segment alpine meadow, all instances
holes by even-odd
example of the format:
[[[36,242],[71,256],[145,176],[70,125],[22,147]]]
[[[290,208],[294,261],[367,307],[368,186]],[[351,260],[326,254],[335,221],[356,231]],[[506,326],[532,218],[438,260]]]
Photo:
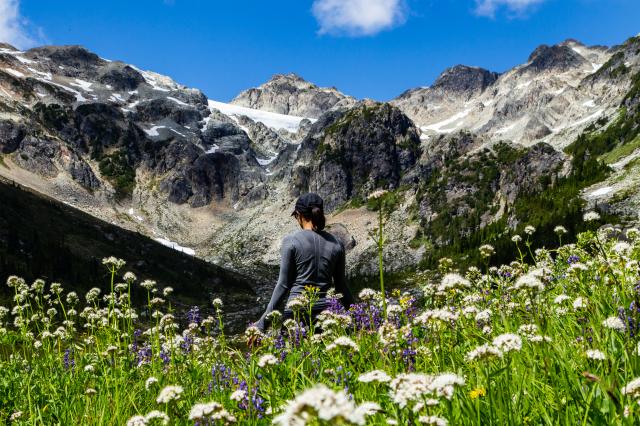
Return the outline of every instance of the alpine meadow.
[[[637,425],[640,418],[640,34],[632,37],[640,9],[636,1],[462,0],[450,3],[403,0],[323,0],[268,2],[207,2],[145,0],[126,2],[0,0],[0,423],[10,425],[232,425]]]

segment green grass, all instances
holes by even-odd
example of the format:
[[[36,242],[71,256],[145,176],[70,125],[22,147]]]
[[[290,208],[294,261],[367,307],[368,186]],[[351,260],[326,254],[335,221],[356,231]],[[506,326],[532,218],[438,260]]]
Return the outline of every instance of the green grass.
[[[640,135],[637,135],[631,142],[618,146],[611,151],[601,156],[600,155],[600,159],[607,164],[611,164],[615,163],[632,154],[636,149],[640,148]]]
[[[529,239],[511,247],[520,260],[483,273],[477,268],[457,272],[455,262],[441,263],[442,279],[424,275],[410,294],[396,291],[386,295],[391,317],[381,328],[381,294],[371,290],[361,292],[361,301],[347,313],[334,311],[317,320],[323,332],[312,337],[301,324],[276,322],[263,334],[251,329],[245,336],[225,335],[220,310],[205,319],[194,311],[184,315],[175,309],[176,296],[150,282],[140,283],[116,260],[107,261],[107,298],[68,294],[59,287],[39,281],[30,286],[16,277],[7,280],[20,308],[0,311],[0,423],[13,416],[16,424],[125,424],[136,416],[168,416],[171,425],[193,425],[196,404],[214,402],[218,414],[246,425],[291,424],[336,425],[341,424],[414,424],[436,418],[457,425],[513,424],[552,425],[598,424],[633,425],[640,414],[640,392],[624,391],[624,387],[640,375],[638,290],[640,250],[639,231],[628,233],[629,243],[622,243],[614,233],[588,231],[576,237],[577,244],[533,253]],[[143,309],[135,309],[127,295],[135,288],[144,290]],[[167,386],[179,386],[179,397],[156,401]],[[356,406],[368,402],[376,403],[358,420]],[[375,369],[385,382],[359,380]],[[302,309],[312,306],[317,295],[309,290]],[[250,335],[257,344],[247,347],[245,341]],[[156,419],[143,424],[160,424]]]

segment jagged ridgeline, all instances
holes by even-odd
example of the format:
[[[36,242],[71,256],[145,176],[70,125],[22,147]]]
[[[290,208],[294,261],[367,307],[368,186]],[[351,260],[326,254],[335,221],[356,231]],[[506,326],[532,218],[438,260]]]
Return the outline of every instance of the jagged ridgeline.
[[[297,225],[288,217],[295,197],[305,191],[317,191],[325,198],[331,230],[340,236],[348,249],[349,274],[353,277],[367,277],[376,273],[375,247],[369,236],[378,219],[366,197],[374,190],[386,188],[387,244],[385,266],[400,275],[420,267],[432,268],[441,256],[455,257],[460,267],[478,262],[477,246],[486,243],[496,245],[495,263],[508,261],[513,253],[510,238],[529,224],[537,228],[533,244],[551,246],[557,241],[552,228],[563,224],[573,235],[581,229],[584,209],[599,208],[603,221],[636,220],[640,197],[638,102],[640,81],[640,38],[634,37],[615,47],[587,46],[575,40],[537,48],[525,63],[503,73],[462,65],[449,68],[429,87],[412,88],[388,103],[354,99],[333,88],[320,87],[293,74],[274,76],[269,82],[241,93],[230,104],[210,100],[198,90],[185,87],[167,77],[117,61],[108,61],[78,46],[48,46],[21,52],[8,45],[0,45],[0,175],[129,230],[193,249],[195,257],[257,277],[272,277],[279,260],[279,241]],[[254,284],[259,294],[270,290]]]

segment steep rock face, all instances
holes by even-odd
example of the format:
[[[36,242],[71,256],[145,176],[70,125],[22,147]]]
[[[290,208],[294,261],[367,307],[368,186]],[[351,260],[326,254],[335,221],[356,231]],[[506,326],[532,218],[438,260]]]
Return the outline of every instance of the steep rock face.
[[[474,94],[482,93],[485,89],[493,84],[499,77],[498,73],[477,67],[471,67],[463,65],[458,65],[444,71],[436,80],[430,89],[441,92],[444,95],[449,95],[458,94],[464,96],[470,96]]]
[[[557,71],[561,72],[580,67],[586,63],[586,59],[570,46],[566,44],[552,46],[542,45],[535,49],[530,56],[528,60],[529,63],[524,67],[524,70],[530,70],[535,72],[550,71]]]
[[[413,177],[409,172],[420,155],[420,143],[417,131],[410,120],[396,108],[386,104],[378,104],[366,102],[349,111],[333,121],[328,127],[324,127],[319,139],[312,135],[303,142],[303,150],[313,155],[308,170],[308,179],[301,179],[306,190],[316,191],[324,198],[329,212],[352,198],[365,199],[370,192],[377,188],[396,189],[403,183],[411,183]]]
[[[258,87],[247,90],[238,95],[232,102],[236,105],[277,113],[302,117],[316,118],[331,109],[352,106],[357,101],[341,93],[336,88],[321,88],[309,82],[294,74],[276,75],[268,82]]]
[[[9,120],[0,120],[0,153],[6,154],[14,152],[20,145],[20,143],[26,134],[26,129],[21,123],[17,123]]]
[[[557,45],[538,47],[529,57],[527,62],[500,75],[482,70],[458,66],[446,71],[431,87],[410,90],[391,102],[402,109],[420,128],[423,139],[464,130],[479,134],[488,140],[505,139],[531,146],[538,142],[546,142],[557,148],[563,148],[573,141],[574,135],[602,116],[609,116],[616,113],[620,99],[628,89],[633,70],[638,68],[638,49],[632,49],[632,39],[623,45],[609,49],[601,46],[587,46],[575,40],[567,40]]]

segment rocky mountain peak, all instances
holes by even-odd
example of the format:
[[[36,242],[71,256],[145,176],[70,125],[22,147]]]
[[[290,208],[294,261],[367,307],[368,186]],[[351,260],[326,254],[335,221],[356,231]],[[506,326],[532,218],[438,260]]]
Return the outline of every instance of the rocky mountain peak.
[[[0,42],[0,49],[3,49],[13,51],[18,51],[18,49],[11,45],[7,43]]]
[[[356,103],[355,99],[345,95],[334,88],[322,88],[305,80],[294,72],[287,74],[276,74],[267,82],[258,87],[244,91],[237,96],[231,103],[239,106],[281,114],[311,118],[316,118],[333,108],[347,107]]]
[[[531,70],[536,72],[540,72],[550,70],[554,70],[562,72],[572,69],[580,67],[586,63],[585,58],[576,51],[575,46],[568,44],[562,44],[550,46],[546,45],[542,45],[536,48],[528,58],[529,63],[526,67],[527,70]]]
[[[293,73],[281,74],[274,74],[269,81],[261,86],[265,86],[271,84],[282,82],[287,82],[306,83],[312,86],[316,86],[308,82],[303,78],[297,74],[292,72]]]
[[[482,68],[463,65],[456,65],[456,66],[446,69],[436,80],[432,88],[456,93],[481,92],[496,81],[500,74]]]

